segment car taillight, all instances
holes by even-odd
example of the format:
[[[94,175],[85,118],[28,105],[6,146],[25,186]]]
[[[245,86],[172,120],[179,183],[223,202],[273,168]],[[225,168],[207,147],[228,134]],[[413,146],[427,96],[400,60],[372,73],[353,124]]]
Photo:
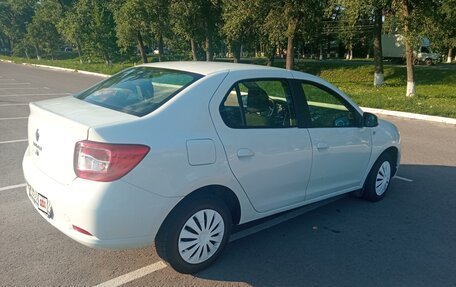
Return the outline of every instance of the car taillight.
[[[74,170],[77,176],[84,179],[106,182],[117,180],[125,175],[129,172],[146,156],[150,149],[148,146],[131,144],[112,144],[96,142],[85,140],[76,143],[74,157]]]

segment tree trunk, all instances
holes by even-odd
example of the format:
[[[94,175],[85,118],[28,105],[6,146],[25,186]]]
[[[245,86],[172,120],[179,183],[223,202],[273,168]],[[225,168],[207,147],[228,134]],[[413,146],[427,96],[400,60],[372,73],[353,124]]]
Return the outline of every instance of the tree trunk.
[[[413,54],[413,46],[410,39],[405,38],[405,46],[407,73],[407,82],[406,97],[413,97],[416,91],[415,81],[414,77]],[[412,11],[411,5],[409,5],[409,0],[402,0],[402,4],[404,9],[404,16],[405,20],[404,29],[404,34],[409,35],[410,28],[409,25],[409,19],[411,15]]]
[[[82,50],[80,49],[82,49],[78,39],[76,41],[76,46],[78,47],[76,47],[78,51],[79,60],[81,64],[83,63],[82,52]]]
[[[193,38],[190,40],[191,44],[192,55],[193,61],[198,61],[197,53],[197,49],[196,44],[194,39]]]
[[[41,60],[41,56],[40,56],[38,47],[36,45],[34,46],[35,48],[37,60]]]
[[[206,35],[205,45],[206,47],[206,61],[212,61],[213,59],[212,43],[211,39],[209,35]]]
[[[416,91],[414,75],[413,56],[413,48],[409,41],[406,41],[406,56],[407,76],[407,85],[406,96],[409,97],[413,97]]]
[[[323,46],[320,42],[319,51],[319,59],[320,61],[323,60]]]
[[[25,52],[27,60],[28,59],[30,59],[29,53],[28,52],[28,48],[25,48]]]
[[[327,59],[330,59],[331,57],[331,42],[330,37],[328,34],[327,45]]]
[[[274,46],[272,46],[270,52],[270,54],[268,56],[268,61],[267,66],[272,66],[274,63],[275,55],[276,47]]]
[[[111,61],[109,55],[107,51],[103,51],[103,57],[105,61],[105,64],[109,66],[113,63]]]
[[[452,53],[453,49],[451,46],[448,50],[447,63],[451,63],[452,61]]]
[[[294,44],[295,36],[296,32],[297,22],[299,22],[292,18],[288,24],[288,39],[287,43],[286,62],[286,69],[291,70],[294,68]]]
[[[232,45],[232,49],[234,61],[234,63],[239,63],[241,58],[241,48],[242,46],[240,41],[234,41]]]
[[[159,58],[159,62],[162,62],[163,59],[162,58],[164,55],[164,48],[163,37],[162,33],[160,33],[158,41]]]
[[[291,70],[294,68],[294,35],[288,37],[287,49],[286,62],[286,69]]]
[[[375,7],[374,14],[374,39],[373,43],[374,57],[374,86],[380,86],[384,84],[384,71],[383,64],[382,43],[381,39],[382,31],[382,21],[383,11],[382,7],[377,7],[381,5],[379,5]]]
[[[142,36],[139,30],[137,32],[137,46],[140,52],[141,58],[143,62],[144,63],[148,63],[148,61],[147,57],[143,40]]]

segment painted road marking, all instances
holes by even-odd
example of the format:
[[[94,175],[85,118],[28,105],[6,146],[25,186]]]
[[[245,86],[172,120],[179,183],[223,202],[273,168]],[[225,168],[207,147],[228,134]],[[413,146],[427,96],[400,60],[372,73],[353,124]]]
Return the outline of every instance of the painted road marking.
[[[18,87],[8,87],[6,88],[0,87],[0,90],[35,90],[44,89],[48,90],[50,88],[46,87],[24,87],[26,88]]]
[[[13,83],[6,83],[0,82],[0,85],[29,85],[32,84],[27,82],[21,83],[15,83],[17,82]]]
[[[28,103],[19,103],[17,104],[0,104],[0,107],[17,106],[27,106],[30,104]]]
[[[13,117],[11,118],[0,118],[0,121],[5,120],[19,120],[28,119],[28,117]]]
[[[0,192],[3,191],[14,189],[18,188],[22,188],[26,186],[26,184],[24,183],[21,184],[13,185],[0,188]]]
[[[285,213],[279,216],[265,222],[235,233],[230,236],[229,242],[232,242],[262,231],[299,216],[323,206],[338,200],[346,196],[347,195],[341,195],[312,204],[310,204],[302,207],[290,212]]]
[[[394,178],[408,182],[413,182],[413,180],[411,179],[406,178],[398,176],[394,176]]]
[[[140,278],[157,271],[166,268],[167,266],[164,262],[160,261],[159,261],[155,263],[139,269],[118,277],[105,282],[95,286],[96,287],[115,287],[120,286],[127,283]]]
[[[16,79],[0,79],[0,83],[2,81],[16,81]]]
[[[0,95],[0,97],[6,97],[23,96],[60,96],[71,95],[71,93],[43,93],[41,94],[14,94]]]
[[[1,141],[0,144],[4,144],[15,143],[22,142],[26,142],[29,140],[27,139],[21,139],[19,140],[15,140],[5,141]]]

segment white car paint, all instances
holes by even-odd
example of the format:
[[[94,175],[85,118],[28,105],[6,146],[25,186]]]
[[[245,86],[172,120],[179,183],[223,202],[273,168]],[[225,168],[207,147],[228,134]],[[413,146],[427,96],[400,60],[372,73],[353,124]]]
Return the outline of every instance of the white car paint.
[[[346,128],[332,132],[327,129],[298,128],[274,129],[231,129],[224,124],[219,111],[220,104],[232,85],[239,80],[253,78],[269,78],[302,79],[326,86],[344,98],[361,115],[361,109],[341,91],[318,77],[294,71],[251,65],[219,63],[165,62],[139,66],[186,71],[205,76],[183,90],[150,114],[139,117],[105,108],[71,97],[66,97],[32,103],[29,121],[29,146],[24,156],[23,165],[24,175],[28,184],[49,201],[52,217],[38,211],[48,222],[73,239],[89,247],[114,248],[140,247],[152,244],[164,219],[183,198],[203,187],[216,185],[225,187],[233,192],[240,205],[240,224],[361,188],[370,169],[382,152],[391,147],[398,149],[397,168],[400,160],[400,138],[396,126],[383,120],[376,128]],[[112,182],[100,182],[78,178],[73,169],[74,144],[81,139],[107,143],[142,144],[150,147],[149,153],[133,170],[121,178]],[[73,230],[73,224],[90,232],[92,236]],[[39,129],[39,140],[35,135]]]

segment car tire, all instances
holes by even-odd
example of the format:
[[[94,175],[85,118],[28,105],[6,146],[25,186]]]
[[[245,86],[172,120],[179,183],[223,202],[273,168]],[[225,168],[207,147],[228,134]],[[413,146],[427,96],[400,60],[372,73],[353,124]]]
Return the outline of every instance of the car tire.
[[[434,65],[433,64],[433,60],[428,58],[428,59],[425,60],[425,64],[428,66]]]
[[[219,257],[228,241],[232,225],[232,217],[229,209],[223,201],[212,197],[204,197],[200,196],[189,200],[184,200],[167,218],[160,229],[155,240],[155,244],[158,255],[177,271],[181,273],[190,274],[195,273],[208,267]]]
[[[362,196],[366,200],[374,202],[381,200],[385,195],[390,185],[391,180],[393,175],[393,160],[389,154],[385,153],[380,156],[375,163],[372,168],[367,178],[364,186],[364,190]]]

